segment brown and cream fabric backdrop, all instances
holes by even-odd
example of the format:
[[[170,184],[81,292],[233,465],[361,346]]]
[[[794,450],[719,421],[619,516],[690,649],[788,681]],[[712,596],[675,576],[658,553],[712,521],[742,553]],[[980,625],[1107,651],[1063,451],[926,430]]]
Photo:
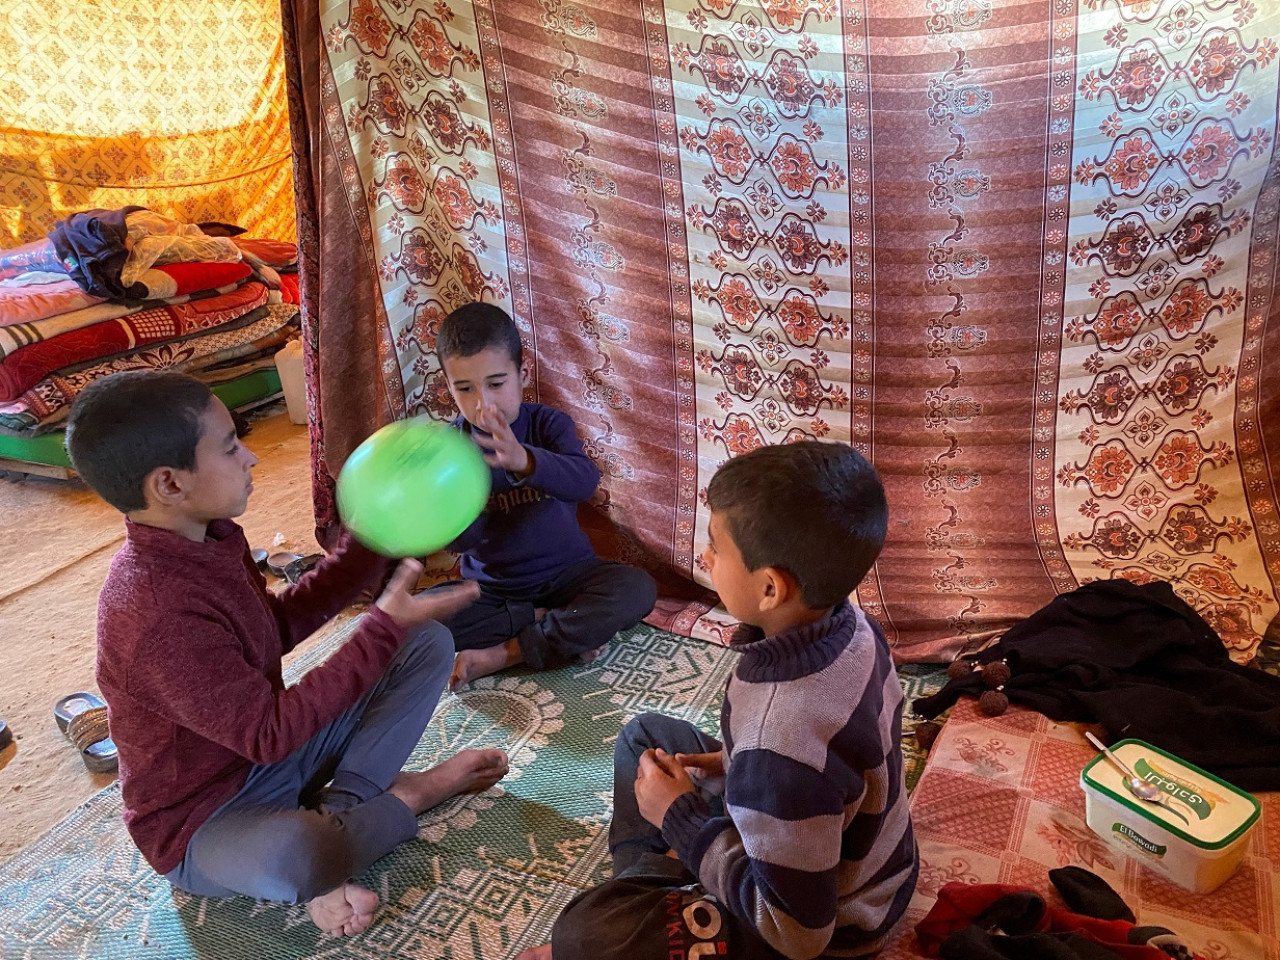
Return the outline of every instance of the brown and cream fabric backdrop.
[[[506,306],[538,358],[532,396],[570,411],[605,478],[589,517],[607,551],[667,573],[661,625],[718,639],[725,624],[688,590],[708,583],[699,558],[706,534],[705,486],[720,461],[754,446],[811,437],[850,443],[872,458],[886,482],[892,513],[889,544],[858,594],[904,660],[947,658],[967,639],[989,635],[1091,578],[1167,579],[1216,628],[1237,659],[1248,660],[1277,612],[1280,320],[1276,320],[1278,5],[1257,0],[477,0],[286,0],[284,18],[299,186],[318,524],[333,529],[332,480],[350,450],[379,424],[408,415],[453,413],[432,346],[443,313],[477,297]]]

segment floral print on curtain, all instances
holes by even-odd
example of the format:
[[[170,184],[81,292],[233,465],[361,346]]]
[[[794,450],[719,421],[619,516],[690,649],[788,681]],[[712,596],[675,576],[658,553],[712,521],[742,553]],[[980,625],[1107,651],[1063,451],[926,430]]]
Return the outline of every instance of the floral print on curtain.
[[[471,298],[498,302],[513,314],[537,360],[532,396],[570,411],[605,479],[588,521],[605,551],[664,572],[673,598],[680,583],[705,585],[706,484],[720,462],[753,447],[807,438],[854,444],[881,470],[892,508],[890,542],[858,593],[904,661],[947,658],[1091,578],[1166,579],[1212,623],[1237,660],[1249,660],[1277,611],[1280,537],[1273,466],[1280,378],[1261,375],[1280,350],[1275,312],[1277,11],[1245,0],[1064,0],[1017,4],[991,0],[639,0],[635,3],[344,0],[319,4],[319,48],[292,51],[294,78],[319,77],[319,103],[295,102],[326,146],[303,160],[316,172],[314,256],[303,264],[313,286],[313,381],[318,399],[316,505],[321,528],[333,526],[331,480],[354,443],[390,417],[452,414],[433,343],[441,316]],[[654,618],[679,631],[721,640],[728,625],[705,601],[668,600]],[[369,307],[329,306],[356,272],[377,294]],[[370,373],[356,375],[325,358],[326,330]]]

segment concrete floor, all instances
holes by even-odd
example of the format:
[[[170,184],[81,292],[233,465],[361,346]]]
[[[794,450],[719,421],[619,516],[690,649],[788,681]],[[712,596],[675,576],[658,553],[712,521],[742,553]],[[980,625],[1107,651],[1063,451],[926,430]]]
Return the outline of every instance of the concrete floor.
[[[71,691],[97,691],[93,674],[97,595],[111,559],[123,540],[123,518],[78,481],[0,472],[0,715],[11,727],[16,742],[0,752],[0,863],[55,825],[61,818],[113,780],[113,776],[90,774],[56,725],[51,708],[55,701]],[[278,534],[289,548],[304,554],[316,551],[310,489],[309,445],[306,427],[290,424],[280,401],[252,413],[253,428],[244,440],[261,460],[254,471],[255,491],[242,522],[252,545],[270,548]]]

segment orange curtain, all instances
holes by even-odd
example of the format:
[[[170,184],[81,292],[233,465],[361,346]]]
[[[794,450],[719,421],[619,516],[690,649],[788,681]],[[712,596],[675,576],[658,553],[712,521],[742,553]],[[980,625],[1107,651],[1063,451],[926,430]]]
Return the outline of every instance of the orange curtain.
[[[279,4],[276,0],[221,0],[215,3],[156,4],[150,0],[0,0],[0,246],[13,246],[43,237],[69,211],[139,204],[187,223],[215,220],[240,224],[256,235],[291,240],[295,234],[294,197]]]

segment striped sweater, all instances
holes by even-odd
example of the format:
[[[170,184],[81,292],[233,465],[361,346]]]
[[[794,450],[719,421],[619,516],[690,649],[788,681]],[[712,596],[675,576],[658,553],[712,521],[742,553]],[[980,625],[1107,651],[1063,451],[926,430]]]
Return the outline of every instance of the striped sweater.
[[[725,767],[725,815],[715,816],[698,794],[685,793],[671,805],[662,824],[663,836],[705,887],[734,915],[750,924],[775,951],[793,959],[863,956],[880,948],[913,894],[919,865],[908,808],[900,743],[903,696],[882,631],[847,600],[825,620],[771,637],[733,643],[742,656],[727,686],[721,720]]]

